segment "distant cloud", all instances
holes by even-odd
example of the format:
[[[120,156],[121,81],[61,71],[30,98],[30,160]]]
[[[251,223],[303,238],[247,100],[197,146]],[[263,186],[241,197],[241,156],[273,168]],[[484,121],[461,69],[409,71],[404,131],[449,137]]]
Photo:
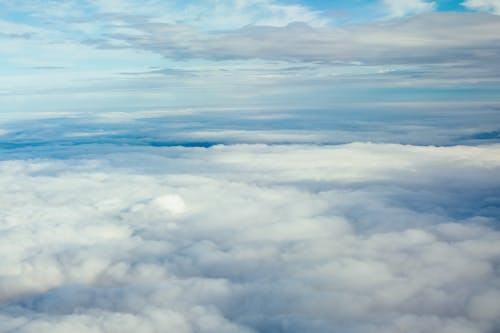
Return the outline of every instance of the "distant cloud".
[[[403,17],[405,16],[419,14],[432,11],[437,8],[436,2],[432,1],[420,0],[383,0],[383,2],[389,12],[389,17]]]
[[[276,26],[283,26],[296,21],[306,22],[314,26],[321,26],[326,24],[330,21],[329,17],[323,15],[322,11],[312,9],[304,4],[288,4],[273,0],[225,0],[171,1],[149,0],[144,1],[132,0],[115,1],[111,0],[68,0],[63,3],[54,3],[47,1],[34,2],[30,1],[20,1],[15,4],[0,4],[13,10],[26,12],[38,17],[54,22],[62,18],[72,26],[80,28],[87,32],[95,32],[101,30],[101,24],[112,23],[107,27],[119,27],[128,21],[134,20],[139,22],[150,21],[174,24],[184,24],[191,25],[203,30],[214,30],[235,29],[246,25],[253,24]]]
[[[179,59],[199,58],[216,60],[245,59],[292,60],[298,61],[355,64],[401,64],[456,63],[466,61],[478,61],[489,55],[496,58],[496,46],[500,37],[495,33],[500,29],[500,21],[498,17],[482,14],[434,13],[399,21],[365,24],[339,28],[314,28],[304,23],[292,23],[284,27],[249,26],[234,31],[209,34],[203,33],[189,26],[157,23],[134,24],[133,28],[143,32],[138,35],[115,34],[94,42],[98,46],[105,48],[114,46],[108,43],[112,40],[120,40],[124,46],[152,51],[170,58]],[[489,52],[478,52],[483,49]]]
[[[469,9],[481,11],[491,12],[495,14],[500,15],[500,1],[498,0],[467,0],[462,3],[462,5]]]
[[[77,101],[85,96],[93,100],[92,109],[134,108],[140,109],[145,105],[174,107],[188,105],[246,106],[250,103],[275,107],[291,102],[326,107],[338,99],[356,100],[372,95],[376,100],[406,99],[387,90],[395,88],[409,92],[412,101],[465,98],[461,91],[451,98],[455,91],[463,89],[465,94],[475,94],[475,100],[494,100],[493,92],[499,84],[500,69],[498,65],[500,18],[487,13],[425,12],[433,7],[432,2],[388,2],[384,6],[403,16],[379,16],[381,1],[374,2],[371,8],[377,15],[347,24],[331,23],[321,10],[301,4],[286,4],[269,0],[180,2],[150,1],[70,1],[64,3],[27,1],[0,4],[6,13],[15,13],[9,21],[1,20],[3,77],[0,86],[3,108],[31,112],[33,108],[42,111],[65,111],[90,107]],[[426,89],[434,93],[422,96]],[[423,11],[418,15],[402,14]],[[45,80],[51,68],[50,80]]]

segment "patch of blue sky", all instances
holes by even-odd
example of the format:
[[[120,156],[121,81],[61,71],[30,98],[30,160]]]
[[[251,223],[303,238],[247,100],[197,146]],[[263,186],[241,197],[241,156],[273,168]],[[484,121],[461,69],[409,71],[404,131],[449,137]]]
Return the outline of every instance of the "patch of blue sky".
[[[343,10],[347,11],[358,12],[363,9],[373,8],[377,6],[380,6],[382,1],[376,0],[337,0],[339,1],[331,0],[306,0],[302,1],[296,0],[283,0],[282,3],[293,4],[301,4],[317,10]],[[434,2],[438,11],[464,11],[463,0],[435,0],[426,2]]]
[[[460,12],[468,10],[463,6],[463,1],[451,0],[439,0],[441,1],[436,1],[437,5],[437,10],[440,11],[456,11]]]

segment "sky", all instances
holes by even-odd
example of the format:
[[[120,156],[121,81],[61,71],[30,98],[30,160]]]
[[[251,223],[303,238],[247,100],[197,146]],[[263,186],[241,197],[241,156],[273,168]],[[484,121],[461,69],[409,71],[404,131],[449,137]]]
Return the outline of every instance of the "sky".
[[[232,108],[244,107],[269,108],[287,107],[328,109],[339,103],[484,101],[496,102],[499,88],[497,59],[500,4],[495,0],[442,1],[276,1],[270,0],[248,1],[113,1],[0,1],[0,26],[2,47],[0,53],[0,95],[3,113],[91,111],[110,111],[197,107]]]
[[[500,332],[500,12],[499,0],[354,0],[350,1],[254,0],[123,0],[0,0],[0,333],[154,333],[167,332],[190,333],[496,333]]]
[[[327,143],[358,141],[400,142],[414,144],[454,144],[497,135],[500,67],[498,63],[500,19],[500,4],[493,0],[445,1],[271,1],[114,1],[0,1],[0,104],[0,132],[7,143],[38,140],[40,130],[60,136],[71,128],[85,128],[76,132],[123,132],[123,118],[181,118],[166,134],[163,128],[166,122],[149,121],[152,142],[185,141],[187,137],[200,142],[213,142],[214,131],[219,132],[217,142],[243,142],[239,134],[274,132],[279,129],[281,141]],[[38,127],[33,119],[46,119],[44,128]],[[34,127],[25,122],[19,132],[19,120],[30,120]],[[384,127],[384,135],[373,135],[376,130]]]

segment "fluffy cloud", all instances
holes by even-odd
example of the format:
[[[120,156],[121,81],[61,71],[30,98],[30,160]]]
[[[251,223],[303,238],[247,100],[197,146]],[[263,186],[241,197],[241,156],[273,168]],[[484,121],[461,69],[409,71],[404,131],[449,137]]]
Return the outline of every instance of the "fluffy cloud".
[[[217,146],[210,148],[130,148],[81,146],[63,159],[11,159],[0,162],[0,258],[0,332],[168,332],[330,332],[334,329],[344,332],[494,332],[500,328],[499,282],[500,234],[493,225],[498,219],[500,146],[417,147],[394,144],[354,144],[335,146],[290,145],[286,146],[247,145]]]
[[[500,1],[496,0],[466,0],[461,4],[467,8],[474,10],[485,11],[491,12],[496,14],[500,14]]]

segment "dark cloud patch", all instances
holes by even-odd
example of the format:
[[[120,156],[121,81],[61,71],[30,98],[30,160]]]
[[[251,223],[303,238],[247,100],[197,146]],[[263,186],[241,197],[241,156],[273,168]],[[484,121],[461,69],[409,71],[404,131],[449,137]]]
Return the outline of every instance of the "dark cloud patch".
[[[470,136],[471,139],[482,140],[494,140],[500,138],[500,131],[493,131],[489,132],[485,132],[477,133],[473,135]]]

